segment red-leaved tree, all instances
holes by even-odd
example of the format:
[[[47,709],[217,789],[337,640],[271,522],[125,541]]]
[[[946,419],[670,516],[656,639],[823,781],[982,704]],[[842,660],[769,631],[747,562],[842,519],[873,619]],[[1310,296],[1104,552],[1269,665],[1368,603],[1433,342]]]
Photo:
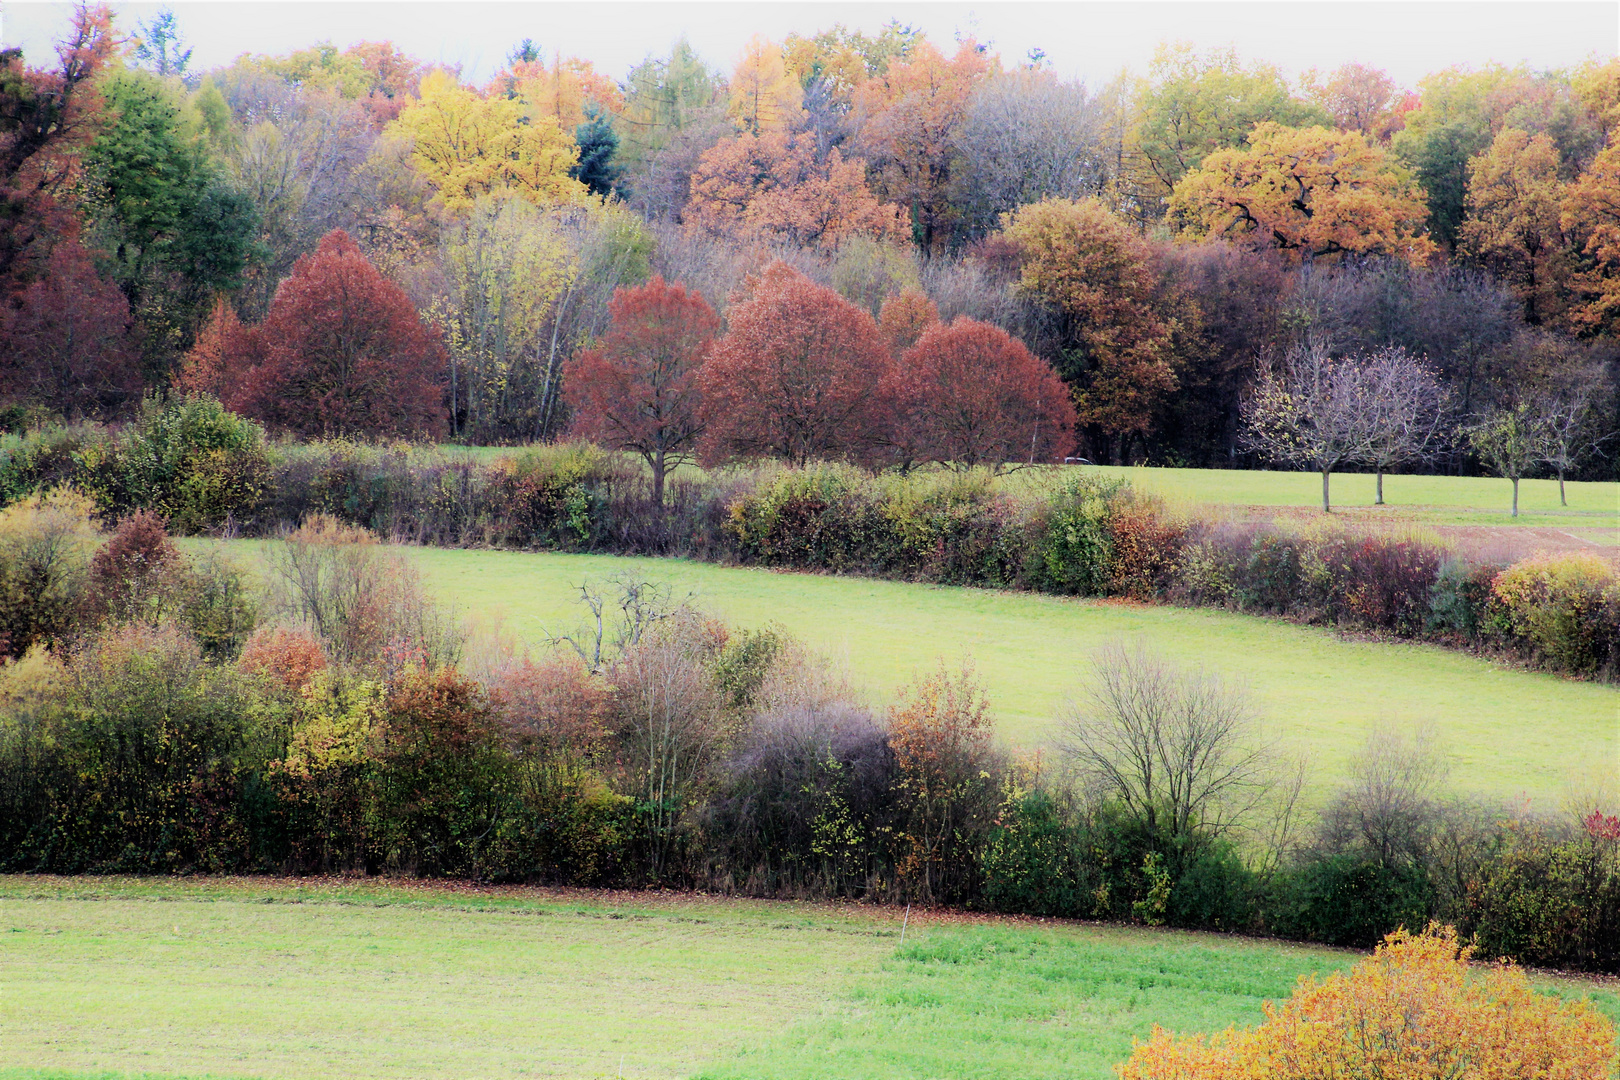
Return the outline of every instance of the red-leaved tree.
[[[306,436],[329,437],[346,435],[428,437],[443,433],[446,415],[441,384],[449,359],[437,334],[420,317],[407,295],[375,269],[345,232],[335,229],[321,240],[315,252],[298,260],[291,275],[278,287],[265,320],[256,328],[238,326],[228,312],[218,311],[187,363],[183,380],[191,389],[213,389],[230,408],[284,431]]]
[[[706,431],[701,447],[704,458],[712,463],[734,457],[773,456],[797,464],[816,458],[863,458],[882,442],[890,413],[881,392],[889,383],[894,362],[872,317],[828,288],[817,285],[781,261],[767,267],[749,296],[730,309],[728,333],[713,347],[700,375]]]
[[[1073,445],[1076,416],[1067,387],[1050,367],[1000,327],[961,316],[948,325],[933,323],[901,357],[892,395],[897,404],[896,442],[913,455],[963,468],[985,465],[997,467],[1010,462],[1044,462],[1067,453]]]
[[[7,302],[0,300],[0,401],[37,404],[70,419],[108,416],[141,394],[139,362],[128,304],[121,290],[98,273],[87,251],[71,238],[57,241],[38,278]]]
[[[656,276],[643,286],[617,289],[609,305],[610,325],[599,347],[583,352],[564,368],[565,393],[575,413],[574,432],[608,446],[638,452],[652,470],[653,502],[662,507],[666,473],[689,459],[703,430],[697,374],[720,327],[719,317],[700,295]]]

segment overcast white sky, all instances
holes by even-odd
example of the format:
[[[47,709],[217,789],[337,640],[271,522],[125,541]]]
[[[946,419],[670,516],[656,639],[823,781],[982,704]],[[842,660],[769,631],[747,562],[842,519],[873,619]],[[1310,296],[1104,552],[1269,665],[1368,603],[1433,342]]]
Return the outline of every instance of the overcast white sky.
[[[1267,2],[959,3],[645,2],[543,3],[487,0],[412,2],[183,0],[175,3],[115,3],[124,27],[171,6],[195,51],[193,67],[218,67],[243,52],[281,53],[328,39],[339,45],[386,38],[423,60],[460,65],[476,81],[492,75],[516,41],[532,37],[550,56],[555,49],[590,59],[615,79],[648,54],[662,54],[683,33],[710,63],[728,72],[751,33],[780,38],[791,31],[812,32],[835,23],[874,30],[892,17],[916,26],[946,45],[960,32],[989,42],[1009,60],[1041,47],[1058,73],[1100,82],[1124,67],[1142,71],[1158,41],[1188,40],[1199,46],[1234,45],[1245,57],[1269,60],[1291,73],[1356,60],[1380,66],[1406,86],[1428,72],[1456,64],[1527,63],[1536,68],[1558,67],[1620,51],[1620,4],[1609,2]],[[39,62],[66,25],[69,4],[0,0],[0,41]]]

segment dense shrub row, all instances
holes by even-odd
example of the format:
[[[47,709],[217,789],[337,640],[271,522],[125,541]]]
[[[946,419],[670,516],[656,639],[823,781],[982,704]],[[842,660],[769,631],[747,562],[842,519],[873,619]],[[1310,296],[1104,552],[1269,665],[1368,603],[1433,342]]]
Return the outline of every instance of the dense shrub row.
[[[1268,933],[1356,946],[1436,916],[1459,926],[1487,951],[1541,964],[1620,971],[1620,819],[1596,802],[1578,820],[1528,818],[1443,799],[1438,760],[1424,745],[1381,736],[1353,765],[1353,780],[1303,836],[1289,834],[1291,803],[1267,748],[1251,744],[1242,696],[1138,654],[1103,657],[1094,673],[1097,692],[1063,714],[1070,749],[1053,761],[1013,758],[996,746],[990,709],[969,667],[919,677],[888,710],[871,709],[833,669],[777,630],[734,631],[670,601],[667,590],[628,578],[586,596],[608,615],[539,656],[465,634],[424,597],[409,561],[365,531],[318,515],[267,552],[268,583],[251,587],[231,564],[185,556],[149,512],[128,515],[110,536],[99,532],[84,496],[30,497],[0,512],[0,546],[28,557],[1,561],[14,660],[0,665],[0,870],[69,872],[379,872],[581,884],[697,886],[754,895],[914,900],[1017,912]],[[1101,755],[1129,741],[1138,702],[1198,723],[1154,731],[1152,775],[1119,777]],[[1179,738],[1202,740],[1196,769]],[[37,603],[19,601],[18,566]]]
[[[1620,587],[1612,567],[1596,557],[1540,556],[1511,567],[1473,565],[1432,542],[1319,527],[1221,523],[1180,518],[1122,484],[1073,474],[1015,485],[981,471],[871,474],[846,465],[762,466],[670,480],[662,506],[651,502],[646,475],[625,459],[579,444],[535,448],[491,460],[427,448],[338,442],[276,444],[207,398],[146,405],[137,421],[113,432],[86,424],[0,438],[0,497],[9,502],[65,484],[86,492],[109,521],[137,508],[159,512],[175,531],[276,536],[319,513],[392,539],[409,543],[659,554],[955,584],[1221,607],[1370,632],[1507,652],[1555,671],[1612,679],[1620,669]]]

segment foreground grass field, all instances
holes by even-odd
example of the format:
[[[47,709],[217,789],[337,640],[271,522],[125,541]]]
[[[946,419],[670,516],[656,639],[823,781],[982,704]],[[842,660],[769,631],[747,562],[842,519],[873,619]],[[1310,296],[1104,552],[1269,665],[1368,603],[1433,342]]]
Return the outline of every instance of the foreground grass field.
[[[408,549],[436,593],[465,613],[503,624],[531,644],[570,630],[580,621],[577,586],[623,572],[664,583],[737,627],[775,623],[846,664],[879,703],[917,672],[972,656],[1009,741],[1031,748],[1051,741],[1056,711],[1081,683],[1094,650],[1111,641],[1140,639],[1176,659],[1249,684],[1273,732],[1313,754],[1313,789],[1320,793],[1342,776],[1346,762],[1372,725],[1431,723],[1456,762],[1451,782],[1462,790],[1506,798],[1526,795],[1543,807],[1553,806],[1573,769],[1620,770],[1620,694],[1611,687],[1516,670],[1436,647],[1347,640],[1327,630],[1217,611],[1077,601],[1046,596],[724,567],[679,560],[412,548]]]
[[[1155,1022],[1185,1032],[1258,1022],[1263,1000],[1285,997],[1300,974],[1341,969],[1355,959],[1344,952],[1198,934],[1031,922],[977,922],[913,914],[902,943],[900,911],[661,895],[458,890],[419,884],[27,878],[0,878],[0,1080],[122,1075],[294,1078],[377,1077],[704,1077],[716,1080],[845,1080],[931,1078],[1103,1080]],[[1542,979],[1544,990],[1592,999],[1610,1017],[1620,1017],[1620,994],[1589,981]]]

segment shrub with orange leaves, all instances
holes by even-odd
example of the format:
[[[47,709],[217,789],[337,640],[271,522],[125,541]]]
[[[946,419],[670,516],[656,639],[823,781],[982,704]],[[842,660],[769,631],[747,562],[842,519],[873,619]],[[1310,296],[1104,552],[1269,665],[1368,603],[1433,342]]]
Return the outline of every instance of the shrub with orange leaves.
[[[255,631],[243,647],[239,662],[240,669],[249,674],[262,677],[291,691],[296,691],[308,685],[317,673],[328,668],[327,655],[319,639],[307,630],[282,626],[261,628]]]
[[[1587,1002],[1567,1002],[1532,991],[1522,971],[1510,965],[1471,965],[1471,947],[1459,946],[1454,929],[1432,925],[1421,935],[1402,930],[1388,936],[1371,957],[1320,982],[1306,975],[1288,1003],[1265,1005],[1266,1020],[1256,1029],[1231,1029],[1206,1041],[1201,1035],[1179,1039],[1158,1027],[1117,1070],[1121,1080],[1310,1080],[1377,1076],[1381,1080],[1531,1080],[1608,1080],[1618,1062],[1614,1026]]]

